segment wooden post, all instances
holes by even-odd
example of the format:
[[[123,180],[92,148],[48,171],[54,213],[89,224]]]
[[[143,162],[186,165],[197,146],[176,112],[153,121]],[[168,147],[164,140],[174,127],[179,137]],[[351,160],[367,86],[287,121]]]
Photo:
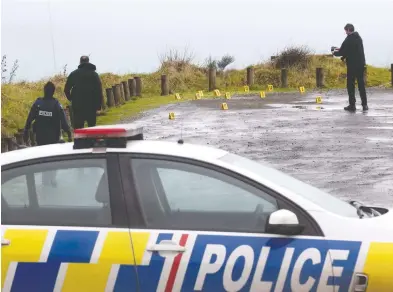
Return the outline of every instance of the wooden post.
[[[19,133],[15,134],[16,143],[19,145],[25,145],[25,143],[23,137],[23,133]]]
[[[132,97],[136,96],[136,83],[134,79],[128,79],[128,83],[130,95],[130,97]]]
[[[143,96],[142,95],[142,81],[140,77],[134,77],[136,85],[135,88],[136,88],[135,91],[135,95],[139,97]]]
[[[113,88],[106,88],[107,105],[108,108],[115,106],[115,102],[114,97]]]
[[[74,127],[74,123],[73,114],[72,105],[67,105],[66,108],[68,112],[69,116],[69,121],[68,121],[73,129]],[[34,141],[35,143],[35,140]]]
[[[122,82],[119,83],[120,88],[121,98],[121,104],[124,104],[125,102],[125,96]]]
[[[288,86],[288,70],[286,68],[282,68],[281,71],[281,87],[283,88],[287,88]]]
[[[126,81],[122,81],[124,93],[125,99],[125,101],[129,101],[130,99],[130,93],[128,85],[128,82]]]
[[[112,87],[114,96],[114,101],[116,106],[119,106],[121,102],[121,91],[120,86],[121,85],[117,84]]]
[[[2,138],[1,141],[1,151],[2,153],[7,152],[8,152],[8,141],[7,143],[6,138]]]
[[[324,75],[323,68],[316,68],[316,85],[319,89],[320,88],[324,87]]]
[[[161,95],[163,96],[167,96],[169,93],[168,82],[167,75],[161,75]]]
[[[8,137],[3,139],[6,139],[8,146],[8,151],[12,151],[16,149],[15,140],[15,138],[13,137]]]
[[[248,86],[252,86],[254,83],[254,68],[255,67],[251,66],[247,68],[247,84]]]
[[[30,129],[29,134],[30,146],[35,146],[36,144],[35,133],[31,130]]]
[[[391,64],[391,85],[393,88],[393,64]]]
[[[216,89],[216,69],[214,68],[209,68],[209,91],[212,91]]]

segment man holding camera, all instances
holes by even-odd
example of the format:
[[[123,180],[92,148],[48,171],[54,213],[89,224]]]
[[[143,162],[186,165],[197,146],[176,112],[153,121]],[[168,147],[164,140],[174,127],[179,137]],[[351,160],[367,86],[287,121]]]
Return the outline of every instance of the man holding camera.
[[[349,98],[349,105],[343,109],[352,112],[356,111],[356,107],[355,105],[356,101],[355,96],[355,82],[357,79],[358,87],[362,103],[363,111],[368,111],[367,98],[364,77],[366,63],[362,39],[357,31],[356,33],[353,24],[347,24],[344,28],[347,36],[340,48],[332,47],[331,50],[333,55],[340,57],[344,61],[346,61],[347,67],[347,87]]]

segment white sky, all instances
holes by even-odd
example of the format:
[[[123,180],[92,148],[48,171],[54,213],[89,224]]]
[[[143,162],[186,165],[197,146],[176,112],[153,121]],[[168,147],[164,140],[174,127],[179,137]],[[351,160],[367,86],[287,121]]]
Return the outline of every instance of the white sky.
[[[1,55],[6,54],[9,67],[14,59],[18,59],[20,64],[16,79],[32,80],[39,79],[60,72],[63,65],[68,64],[68,73],[77,67],[80,55],[90,54],[92,63],[96,64],[99,72],[125,73],[130,72],[149,72],[157,69],[159,62],[158,55],[170,48],[183,50],[186,46],[195,53],[196,61],[203,62],[210,54],[217,58],[227,53],[235,56],[236,60],[232,67],[239,68],[268,58],[283,47],[293,44],[307,45],[319,53],[329,53],[331,45],[340,46],[345,36],[343,28],[347,22],[352,22],[364,40],[367,64],[386,66],[393,62],[393,0],[367,1],[334,1],[224,0],[99,0],[50,0],[46,1],[24,0],[1,0],[2,9],[1,22]],[[53,29],[56,66],[54,61],[50,30]]]

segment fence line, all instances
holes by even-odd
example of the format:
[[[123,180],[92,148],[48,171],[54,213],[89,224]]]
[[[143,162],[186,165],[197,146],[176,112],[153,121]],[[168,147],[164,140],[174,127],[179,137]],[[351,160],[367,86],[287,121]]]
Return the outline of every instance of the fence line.
[[[141,77],[135,76],[135,77],[119,83],[105,89],[106,97],[106,106],[103,102],[103,107],[111,108],[116,106],[120,106],[136,97],[141,97],[143,89]],[[19,129],[17,133],[14,136],[1,138],[1,152],[6,152],[15,150],[22,146],[35,146],[36,144],[35,135],[31,129],[29,132],[27,141],[24,141],[23,129]],[[210,68],[208,72],[208,90],[211,92],[217,89],[216,82],[217,72],[215,68]],[[318,67],[315,72],[315,80],[317,89],[325,87],[324,77],[325,79],[324,68]],[[166,96],[170,94],[169,81],[170,76],[166,75],[161,75],[161,95]],[[250,86],[254,85],[254,79],[255,71],[253,66],[251,66],[246,69],[246,84]],[[281,73],[280,84],[281,88],[288,88],[288,72],[287,68],[282,68]],[[73,116],[71,107],[67,106],[65,110],[68,119],[73,126]],[[391,64],[391,85],[393,88],[393,64]],[[367,85],[367,67],[365,73],[365,81]],[[275,55],[270,58],[274,59]]]

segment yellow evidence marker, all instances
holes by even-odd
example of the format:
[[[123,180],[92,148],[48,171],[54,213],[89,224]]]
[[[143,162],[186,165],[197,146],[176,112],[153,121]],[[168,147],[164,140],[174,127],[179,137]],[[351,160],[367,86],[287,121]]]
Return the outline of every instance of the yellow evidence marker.
[[[199,92],[195,94],[195,99],[201,99],[201,96]]]
[[[303,86],[299,87],[300,94],[301,93],[305,93],[305,88],[306,87]]]
[[[215,97],[216,96],[218,97],[221,96],[221,94],[219,90],[218,89],[214,90]]]
[[[244,86],[244,90],[245,92],[249,92],[249,86]]]
[[[316,102],[317,104],[321,104],[322,102],[322,97],[321,96],[317,96],[316,98]]]
[[[260,94],[260,98],[265,98],[266,96],[265,91],[261,91]]]
[[[230,93],[228,92],[225,93],[225,98],[227,99],[231,99]]]
[[[269,92],[273,91],[273,85],[268,85],[268,90]]]
[[[169,115],[169,119],[171,120],[175,119],[175,114],[172,112],[170,112]]]
[[[228,110],[228,106],[227,103],[222,103],[221,105],[221,109],[224,110]]]
[[[181,97],[179,93],[176,93],[175,96],[176,99],[179,100],[181,99]]]
[[[204,95],[202,90],[198,91],[198,92],[200,96],[201,97],[205,96]]]

